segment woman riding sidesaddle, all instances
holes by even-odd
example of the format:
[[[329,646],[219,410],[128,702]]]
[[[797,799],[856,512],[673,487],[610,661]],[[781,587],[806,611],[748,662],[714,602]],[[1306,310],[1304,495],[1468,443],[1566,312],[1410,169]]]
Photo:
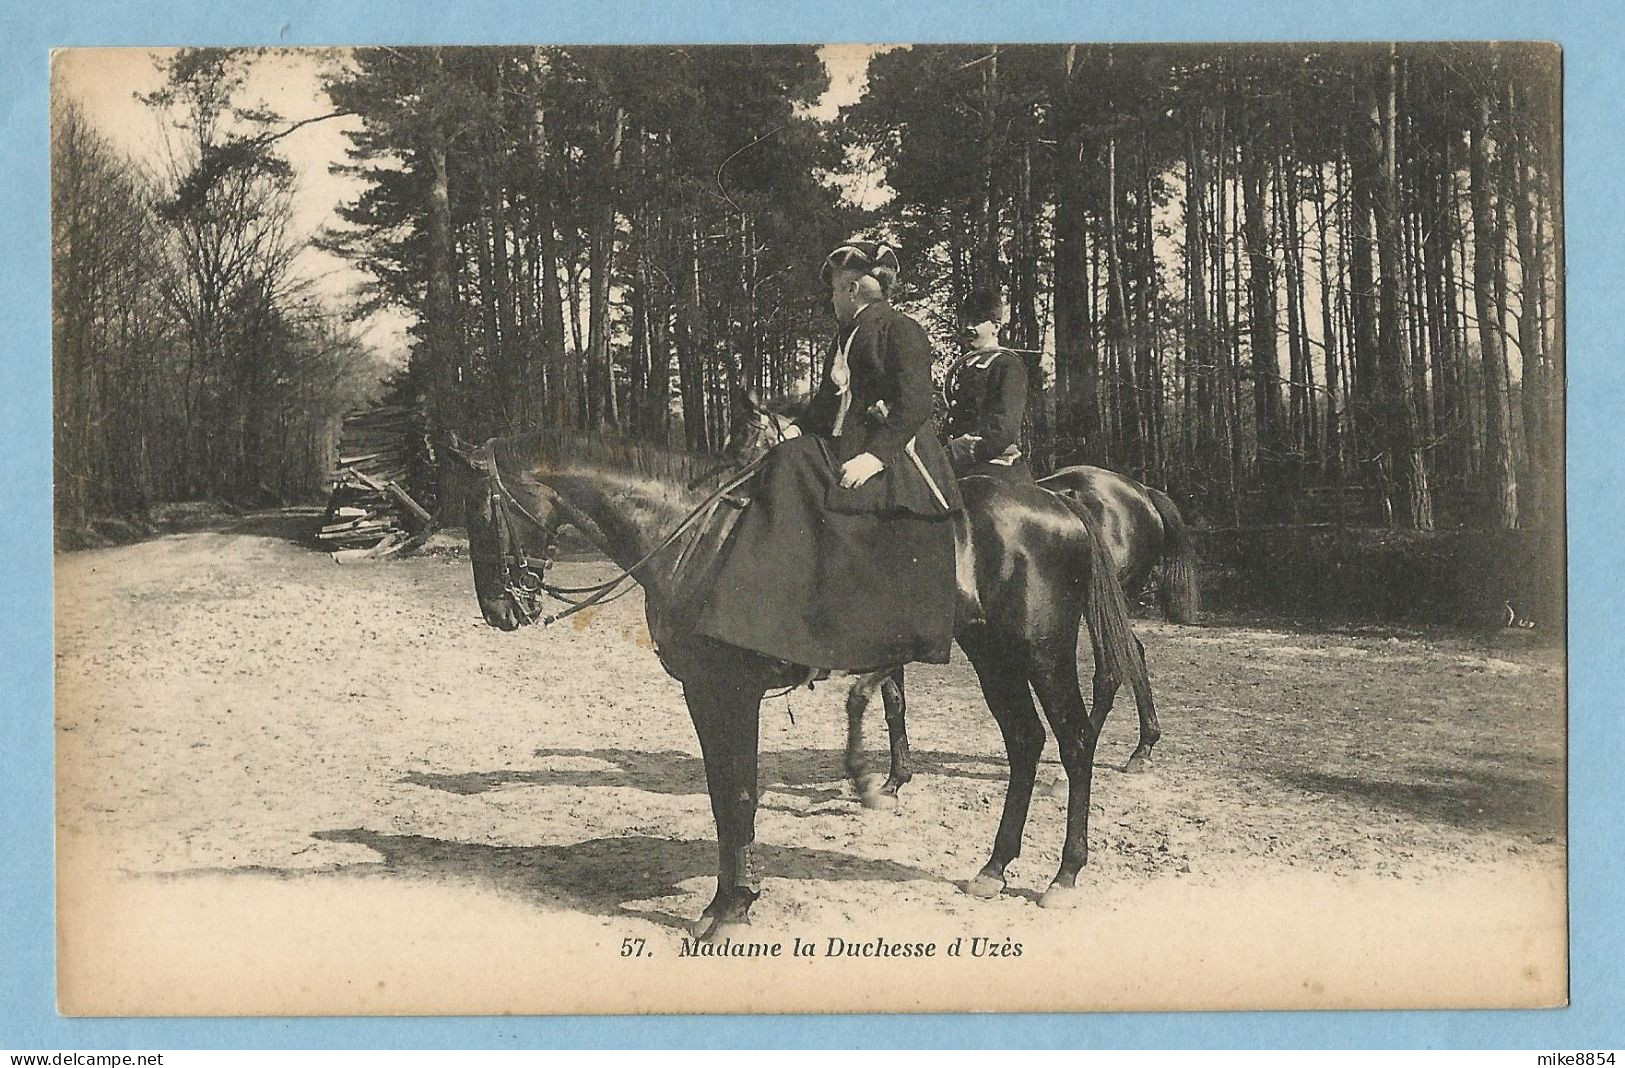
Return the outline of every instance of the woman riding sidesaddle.
[[[929,423],[933,400],[931,345],[922,327],[886,301],[899,273],[895,253],[883,244],[853,240],[827,256],[822,271],[839,327],[825,362],[822,383],[788,439],[768,452],[751,488],[751,498],[722,553],[713,584],[697,614],[698,633],[783,661],[816,669],[863,670],[916,661],[947,663],[953,628],[956,594],[951,516],[962,508],[953,470]]]

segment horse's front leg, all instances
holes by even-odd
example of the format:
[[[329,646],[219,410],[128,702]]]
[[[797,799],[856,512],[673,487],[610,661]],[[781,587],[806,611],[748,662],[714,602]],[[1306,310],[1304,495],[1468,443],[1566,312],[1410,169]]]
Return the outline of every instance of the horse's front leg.
[[[1009,777],[1002,815],[989,861],[963,888],[971,896],[986,898],[995,897],[1005,888],[1007,864],[1019,855],[1040,756],[1044,747],[1045,733],[1028,685],[1025,654],[1014,642],[962,635],[959,640],[977,673],[985,700],[1003,736],[1009,762]]]
[[[719,869],[714,896],[689,929],[694,937],[701,938],[708,934],[728,900],[729,890],[734,884],[731,810],[727,800],[726,781],[728,774],[725,758],[725,745],[718,727],[718,711],[714,703],[700,687],[685,683],[685,697],[701,748],[709,796],[717,830]]]
[[[759,705],[766,687],[742,683],[736,678],[714,676],[685,683],[685,695],[700,743],[718,838],[718,871],[716,893],[692,928],[695,938],[714,941],[724,938],[749,922],[749,910],[760,895],[760,874],[754,860],[754,823],[759,794]]]
[[[1049,655],[1035,656],[1029,667],[1029,676],[1058,742],[1060,757],[1067,775],[1067,827],[1059,871],[1039,902],[1045,908],[1067,907],[1078,900],[1076,881],[1088,858],[1088,826],[1093,764],[1099,733],[1098,724],[1089,715],[1080,692],[1075,653],[1076,638]]]

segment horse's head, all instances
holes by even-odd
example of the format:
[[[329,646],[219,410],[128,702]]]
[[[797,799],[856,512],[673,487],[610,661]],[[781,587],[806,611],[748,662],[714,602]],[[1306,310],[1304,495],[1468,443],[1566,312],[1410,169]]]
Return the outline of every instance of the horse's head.
[[[544,487],[519,473],[500,470],[494,440],[474,448],[452,437],[439,448],[454,475],[454,491],[460,494],[464,506],[476,595],[486,623],[508,632],[536,621],[541,616],[542,576],[553,538],[562,521],[554,498]]]
[[[736,394],[725,452],[730,458],[747,463],[758,458],[774,446],[785,440],[788,429],[794,421],[795,408],[793,404],[781,403],[770,405],[763,404],[754,390],[745,389]]]

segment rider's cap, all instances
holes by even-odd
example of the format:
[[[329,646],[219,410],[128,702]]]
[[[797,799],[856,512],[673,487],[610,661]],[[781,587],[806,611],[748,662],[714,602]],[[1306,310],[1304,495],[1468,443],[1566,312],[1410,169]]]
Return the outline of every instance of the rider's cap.
[[[899,273],[899,266],[896,254],[887,244],[865,240],[853,240],[845,243],[830,253],[823,262],[820,273],[821,280],[827,285],[836,269],[855,270],[874,277],[881,285],[884,291],[889,292]]]

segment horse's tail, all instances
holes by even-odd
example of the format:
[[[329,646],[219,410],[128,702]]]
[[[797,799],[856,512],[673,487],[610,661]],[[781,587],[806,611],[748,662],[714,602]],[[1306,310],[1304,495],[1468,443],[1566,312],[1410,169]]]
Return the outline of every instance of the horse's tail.
[[[1165,615],[1171,621],[1188,624],[1196,622],[1200,610],[1194,543],[1191,533],[1173,500],[1164,492],[1148,486],[1148,493],[1161,519],[1164,530],[1161,583],[1159,589],[1159,600]]]
[[[1131,628],[1128,604],[1116,572],[1116,567],[1108,554],[1102,529],[1088,508],[1068,495],[1057,495],[1084,523],[1090,540],[1090,573],[1088,594],[1087,623],[1104,670],[1120,683],[1130,685],[1138,702],[1150,698],[1150,684],[1144,661]]]

